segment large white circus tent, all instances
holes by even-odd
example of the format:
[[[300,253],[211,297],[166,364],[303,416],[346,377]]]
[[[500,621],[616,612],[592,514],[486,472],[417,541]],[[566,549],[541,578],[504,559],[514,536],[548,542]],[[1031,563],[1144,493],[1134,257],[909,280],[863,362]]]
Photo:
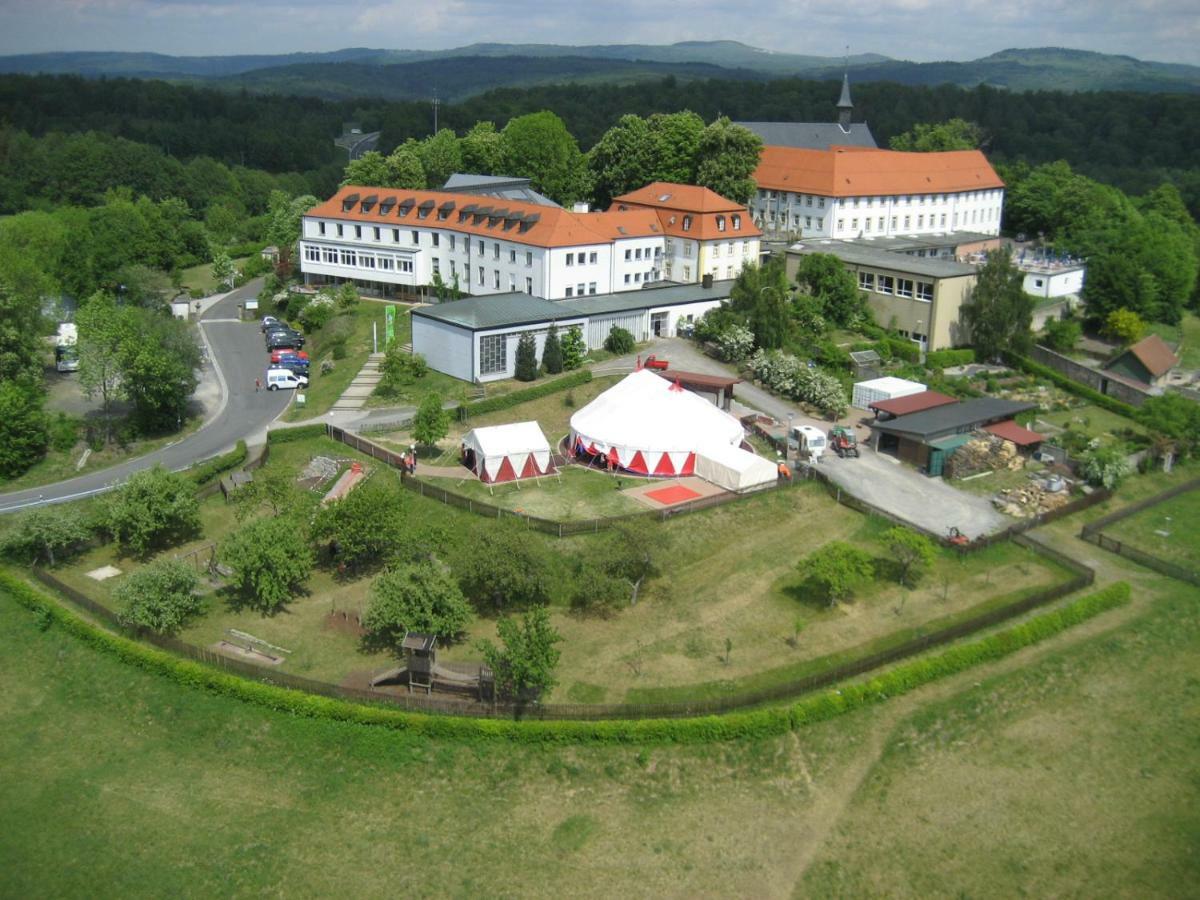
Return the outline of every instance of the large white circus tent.
[[[570,417],[570,452],[606,460],[612,467],[643,475],[670,476],[698,475],[725,489],[739,491],[775,481],[777,472],[775,464],[740,448],[745,433],[740,422],[702,397],[644,368],[631,374]]]
[[[548,474],[554,471],[549,444],[536,421],[475,428],[462,438],[463,461],[484,483],[499,483]]]

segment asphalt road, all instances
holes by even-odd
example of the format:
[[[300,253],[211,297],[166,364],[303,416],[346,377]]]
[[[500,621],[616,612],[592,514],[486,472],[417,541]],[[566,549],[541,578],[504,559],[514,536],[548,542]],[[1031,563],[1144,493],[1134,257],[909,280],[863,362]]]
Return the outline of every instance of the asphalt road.
[[[229,450],[242,438],[253,444],[264,435],[267,425],[282,413],[291,399],[291,391],[255,392],[255,378],[264,379],[268,359],[257,322],[238,322],[238,304],[257,295],[262,280],[256,279],[211,306],[202,313],[200,321],[221,386],[222,401],[216,411],[200,429],[183,440],[119,465],[53,484],[0,495],[0,514],[40,505],[78,499],[106,491],[121,484],[133,473],[159,464],[171,470],[183,469],[196,462]]]

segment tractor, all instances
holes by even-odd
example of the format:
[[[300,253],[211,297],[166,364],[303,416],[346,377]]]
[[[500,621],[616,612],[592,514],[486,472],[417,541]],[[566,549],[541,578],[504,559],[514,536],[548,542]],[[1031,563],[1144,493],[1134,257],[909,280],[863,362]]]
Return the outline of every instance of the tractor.
[[[839,457],[844,458],[851,456],[855,458],[859,457],[856,435],[852,429],[842,426],[834,426],[829,433],[829,444]]]

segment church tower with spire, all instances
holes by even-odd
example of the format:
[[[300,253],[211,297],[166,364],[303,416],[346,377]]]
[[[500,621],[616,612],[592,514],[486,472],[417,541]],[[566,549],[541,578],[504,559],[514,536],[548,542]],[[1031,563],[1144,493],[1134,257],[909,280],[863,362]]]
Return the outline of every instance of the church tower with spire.
[[[851,117],[853,108],[853,104],[851,98],[848,71],[844,75],[840,98],[837,103],[838,115],[838,122],[839,126],[843,132],[848,134],[851,129]]]

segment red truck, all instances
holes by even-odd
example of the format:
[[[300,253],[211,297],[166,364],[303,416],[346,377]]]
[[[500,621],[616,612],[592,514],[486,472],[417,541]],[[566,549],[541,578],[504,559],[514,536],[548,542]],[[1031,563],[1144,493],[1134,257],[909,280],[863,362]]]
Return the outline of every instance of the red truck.
[[[667,370],[669,365],[668,360],[660,360],[653,354],[648,356],[643,364],[645,368],[659,370]]]

